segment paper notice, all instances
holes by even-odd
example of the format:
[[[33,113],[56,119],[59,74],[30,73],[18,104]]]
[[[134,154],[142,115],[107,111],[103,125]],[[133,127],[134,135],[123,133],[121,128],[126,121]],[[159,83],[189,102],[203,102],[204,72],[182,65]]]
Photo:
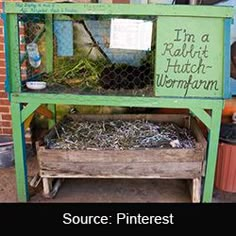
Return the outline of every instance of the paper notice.
[[[113,19],[111,20],[110,41],[110,48],[124,49],[143,50],[151,50],[152,32],[152,21],[137,20],[129,19]]]

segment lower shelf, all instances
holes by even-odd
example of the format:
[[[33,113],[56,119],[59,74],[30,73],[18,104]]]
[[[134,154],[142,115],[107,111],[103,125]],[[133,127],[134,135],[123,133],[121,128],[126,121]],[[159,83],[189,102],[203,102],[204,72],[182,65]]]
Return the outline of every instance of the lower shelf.
[[[155,149],[131,150],[83,150],[70,151],[47,149],[44,147],[39,147],[37,153],[40,169],[40,175],[44,180],[45,194],[48,194],[52,188],[49,180],[53,178],[126,178],[153,179],[157,178],[170,179],[192,179],[192,184],[193,202],[200,202],[200,193],[201,179],[203,168],[203,164],[205,156],[206,142],[197,124],[193,118],[185,115],[112,115],[113,119],[130,119],[144,118],[148,120],[174,122],[183,127],[189,126],[193,133],[197,141],[195,148],[183,149],[179,149],[167,148],[163,149],[159,148]],[[98,120],[111,118],[111,116],[97,115],[93,117],[81,115],[75,118],[79,120],[84,119],[94,119]]]

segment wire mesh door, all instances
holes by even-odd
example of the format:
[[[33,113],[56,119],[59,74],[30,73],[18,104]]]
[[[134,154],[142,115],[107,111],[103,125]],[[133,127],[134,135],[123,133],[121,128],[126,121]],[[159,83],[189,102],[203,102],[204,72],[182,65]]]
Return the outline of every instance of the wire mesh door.
[[[116,19],[132,21],[139,23],[147,22],[151,23],[152,33],[150,45],[149,49],[132,48],[136,42],[136,38],[132,38],[132,30],[128,29],[126,31],[128,39],[124,39],[124,43],[130,45],[129,47],[119,48],[111,45],[111,37],[119,43],[119,38],[111,34],[111,24],[113,20],[110,16],[103,16],[93,15],[89,16],[75,15],[55,15],[52,21],[52,31],[51,44],[53,48],[51,58],[52,61],[48,60],[48,50],[47,46],[49,38],[47,36],[46,15],[38,15],[28,14],[26,15],[19,15],[18,19],[20,28],[21,70],[22,79],[33,80],[41,80],[47,82],[47,87],[44,91],[52,93],[72,93],[97,95],[154,96],[153,87],[155,40],[156,17],[138,16],[116,16]],[[33,43],[36,44],[40,57],[40,62],[37,67],[33,65],[29,58],[28,45]],[[53,69],[49,71],[47,68],[48,63],[51,63]],[[141,35],[137,40],[141,39],[146,35]],[[126,24],[120,26],[124,30]],[[132,39],[134,43],[126,42]]]

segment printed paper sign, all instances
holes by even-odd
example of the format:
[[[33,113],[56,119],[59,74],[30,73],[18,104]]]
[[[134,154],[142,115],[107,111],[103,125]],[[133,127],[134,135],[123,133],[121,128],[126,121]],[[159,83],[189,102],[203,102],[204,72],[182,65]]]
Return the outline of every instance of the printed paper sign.
[[[110,41],[110,48],[122,49],[145,50],[151,50],[152,32],[152,21],[137,20],[129,19],[113,19],[111,20]]]

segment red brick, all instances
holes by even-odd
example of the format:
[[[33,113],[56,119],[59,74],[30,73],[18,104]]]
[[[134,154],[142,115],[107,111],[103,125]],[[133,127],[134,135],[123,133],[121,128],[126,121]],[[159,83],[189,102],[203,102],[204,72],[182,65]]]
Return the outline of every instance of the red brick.
[[[0,98],[7,98],[8,97],[6,92],[0,92]]]
[[[0,91],[5,91],[5,87],[4,83],[1,83],[0,81]]]
[[[23,67],[27,68],[27,61],[24,61],[22,65],[21,64],[22,69]]]
[[[8,99],[4,99],[0,98],[0,105],[3,105],[10,106],[10,103]]]
[[[25,33],[25,28],[24,27],[20,27],[19,33],[21,34],[19,35],[24,35]]]
[[[6,78],[6,76],[4,75],[0,75],[0,83],[4,83]]]
[[[2,120],[9,120],[7,121],[11,120],[11,115],[9,114],[2,114]]]
[[[0,127],[1,127],[4,128],[2,127],[8,128],[12,128],[12,124],[11,121],[0,121]]]
[[[12,134],[12,128],[3,128],[2,130],[3,134]]]
[[[4,42],[4,36],[2,35],[0,35],[0,42]]]
[[[9,113],[10,111],[9,107],[7,106],[0,106],[0,113]]]
[[[23,53],[26,51],[25,44],[21,44],[20,46],[20,50],[22,54]]]
[[[5,58],[5,53],[4,52],[0,52],[0,58]]]
[[[6,65],[5,60],[1,60],[0,63],[0,67],[6,67]]]
[[[0,75],[4,75],[6,72],[6,68],[4,67],[0,67]]]
[[[0,44],[0,52],[4,52],[5,48],[4,50],[4,44]]]

